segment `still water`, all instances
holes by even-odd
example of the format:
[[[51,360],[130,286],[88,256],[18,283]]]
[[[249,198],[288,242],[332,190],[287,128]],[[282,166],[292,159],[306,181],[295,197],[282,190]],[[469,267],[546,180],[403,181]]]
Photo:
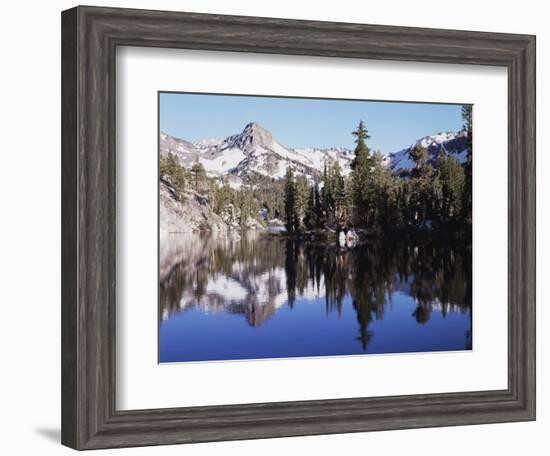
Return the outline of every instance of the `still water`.
[[[447,243],[415,242],[367,242],[346,251],[329,242],[293,241],[263,233],[250,232],[225,236],[183,234],[165,235],[160,241],[160,296],[159,361],[168,362],[395,353],[471,349],[471,249]]]

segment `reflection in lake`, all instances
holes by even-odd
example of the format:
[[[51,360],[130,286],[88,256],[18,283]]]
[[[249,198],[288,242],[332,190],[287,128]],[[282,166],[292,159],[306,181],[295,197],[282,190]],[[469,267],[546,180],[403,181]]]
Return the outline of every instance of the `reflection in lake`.
[[[224,236],[182,234],[166,235],[160,241],[160,362],[338,355],[455,350],[471,349],[471,250],[446,243],[414,242],[367,242],[352,250],[342,251],[332,243],[295,241],[259,233],[252,232]]]

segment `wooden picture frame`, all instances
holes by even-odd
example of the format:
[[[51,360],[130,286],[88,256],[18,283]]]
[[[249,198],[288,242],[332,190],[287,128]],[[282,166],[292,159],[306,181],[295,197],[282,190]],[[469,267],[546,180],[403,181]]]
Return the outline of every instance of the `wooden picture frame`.
[[[62,443],[76,449],[88,449],[245,439],[533,420],[535,419],[535,36],[353,24],[92,7],[78,7],[62,12]],[[508,280],[508,388],[504,390],[218,406],[118,411],[115,405],[115,286],[116,217],[115,204],[115,51],[118,46],[135,46],[245,52],[500,66],[508,69]]]

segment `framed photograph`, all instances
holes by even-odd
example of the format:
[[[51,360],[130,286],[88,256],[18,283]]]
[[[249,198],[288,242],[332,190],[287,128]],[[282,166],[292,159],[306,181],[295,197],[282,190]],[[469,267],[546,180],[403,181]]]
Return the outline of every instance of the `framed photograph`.
[[[62,13],[62,442],[76,450],[535,420],[535,36],[77,6]]]

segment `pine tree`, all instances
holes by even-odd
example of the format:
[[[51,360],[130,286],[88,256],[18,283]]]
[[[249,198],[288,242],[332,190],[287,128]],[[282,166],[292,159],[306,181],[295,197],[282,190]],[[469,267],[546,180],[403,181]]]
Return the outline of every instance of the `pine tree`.
[[[309,193],[307,180],[305,176],[301,175],[295,179],[295,196],[294,200],[295,208],[294,206],[295,222],[295,231],[300,232],[305,228],[305,221],[307,209]]]
[[[238,192],[239,196],[237,204],[239,211],[239,224],[243,227],[248,226],[249,220],[256,218],[260,210],[259,201],[254,197],[253,192],[249,189],[245,188]]]
[[[466,224],[471,225],[472,221],[472,172],[473,152],[472,147],[473,143],[472,120],[472,105],[463,105],[462,110],[463,130],[467,136],[467,160],[464,167],[465,175],[464,191],[463,194],[462,217]]]
[[[433,215],[432,211],[433,203],[432,181],[434,173],[433,168],[429,161],[428,151],[421,145],[417,144],[409,153],[410,158],[415,162],[415,166],[412,171],[411,188],[412,192],[410,204],[411,203],[415,225],[424,227],[428,221]]]
[[[169,176],[173,176],[178,172],[178,168],[181,167],[178,159],[175,154],[172,153],[172,151],[168,151],[168,153],[165,157],[161,155],[160,160],[159,169],[161,176],[165,175]]]
[[[159,169],[160,177],[167,180],[173,186],[177,198],[181,201],[183,201],[185,197],[186,181],[186,170],[181,165],[177,156],[170,151],[166,156],[161,156],[159,162]]]
[[[391,175],[391,171],[384,165],[382,155],[379,150],[372,156],[372,163],[368,185],[369,198],[371,202],[371,224],[370,228],[378,232],[382,232],[394,228],[394,223],[397,217],[395,213],[396,207],[396,199],[394,183]]]
[[[410,214],[410,181],[403,179],[394,179],[393,183],[395,195],[395,201],[394,226],[396,230],[402,230],[407,229],[410,225],[412,218]]]
[[[223,214],[226,209],[229,205],[233,203],[233,190],[226,184],[219,186],[214,184],[213,188],[211,201],[211,205],[215,213],[219,215]]]
[[[159,160],[159,174],[161,178],[167,175],[168,171],[168,156],[160,155]],[[170,150],[168,154],[171,154]]]
[[[355,155],[355,159],[351,162],[351,168],[354,170],[357,164],[358,157],[363,155],[365,152],[368,156],[370,153],[365,141],[371,138],[366,127],[362,119],[360,121],[357,130],[353,131],[352,135],[356,136],[356,141],[355,139],[356,146],[354,151]]]
[[[463,105],[461,108],[461,112],[463,123],[463,130],[466,131],[470,131],[472,127],[472,105]]]
[[[370,137],[363,121],[360,121],[356,131],[351,133],[356,137],[355,157],[351,164],[352,171],[351,180],[351,198],[353,209],[353,219],[355,224],[362,226],[368,226],[371,224],[373,203],[373,198],[372,189],[370,185],[371,171],[373,163],[370,150],[364,141]]]
[[[206,172],[204,167],[202,163],[197,159],[193,164],[190,170],[191,175],[191,179],[194,190],[198,192],[205,192],[205,184],[207,180]]]
[[[347,225],[348,213],[348,200],[345,182],[344,178],[341,172],[341,169],[338,162],[335,162],[333,169],[334,189],[334,204],[335,222],[340,229]]]
[[[295,231],[295,227],[296,225],[295,221],[296,217],[295,211],[296,203],[296,190],[293,172],[289,164],[286,171],[285,180],[285,225],[287,232],[292,233]]]
[[[438,173],[438,178],[441,188],[441,197],[440,218],[443,223],[447,223],[458,222],[462,216],[463,193],[465,186],[465,171],[456,158],[449,155],[442,155],[439,160]]]
[[[325,159],[322,181],[323,185],[321,192],[321,196],[323,217],[322,216],[323,224],[326,226],[332,225],[334,220],[334,189],[333,182],[332,171],[329,165]]]
[[[314,188],[314,200],[315,226],[318,227],[324,227],[326,222],[321,195],[321,191],[319,187],[319,183],[315,181]]]
[[[317,217],[315,195],[315,186],[311,186],[308,191],[308,198],[305,213],[305,217],[304,222],[306,227],[309,229],[315,228],[317,225]]]

